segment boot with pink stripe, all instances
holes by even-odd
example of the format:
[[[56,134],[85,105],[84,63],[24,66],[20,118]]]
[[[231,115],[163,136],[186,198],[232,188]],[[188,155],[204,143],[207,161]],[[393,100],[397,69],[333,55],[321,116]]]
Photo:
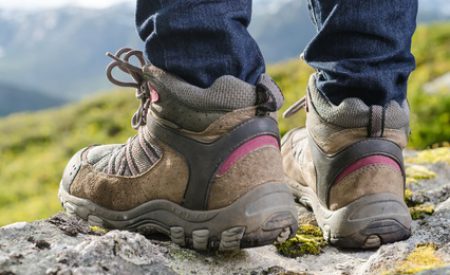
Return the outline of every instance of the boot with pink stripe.
[[[385,106],[368,106],[356,98],[348,98],[337,106],[328,101],[315,87],[315,74],[310,79],[306,97],[288,110],[284,115],[288,116],[304,107],[307,112],[306,128],[295,129],[286,134],[282,141],[282,151],[284,168],[287,175],[293,180],[290,185],[299,202],[312,209],[325,237],[330,243],[340,247],[353,248],[376,248],[382,244],[407,239],[410,235],[411,218],[407,207],[404,202],[404,190],[405,178],[402,154],[402,149],[406,146],[409,133],[409,109],[406,101],[401,104],[393,101]]]
[[[209,88],[203,89],[189,84],[177,77],[145,63],[142,53],[128,49],[123,49],[111,57],[115,60],[108,68],[108,78],[117,85],[135,87],[141,104],[131,123],[138,133],[125,144],[92,146],[79,151],[70,161],[66,168],[60,186],[59,197],[66,211],[87,220],[92,224],[112,228],[132,230],[148,234],[156,232],[166,234],[177,244],[199,250],[219,250],[223,251],[258,246],[285,240],[296,232],[297,224],[296,207],[283,172],[280,148],[278,125],[273,113],[279,109],[283,101],[282,93],[267,75],[262,75],[257,85],[250,85],[232,76],[219,77]],[[126,83],[116,80],[112,75],[115,67],[133,76],[134,82]],[[130,59],[136,59],[141,62],[142,68],[130,64]]]

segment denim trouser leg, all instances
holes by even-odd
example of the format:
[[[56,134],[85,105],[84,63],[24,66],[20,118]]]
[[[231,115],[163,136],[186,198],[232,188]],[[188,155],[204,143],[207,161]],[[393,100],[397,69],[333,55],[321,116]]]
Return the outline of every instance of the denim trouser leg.
[[[247,30],[251,16],[251,0],[137,0],[136,22],[139,35],[146,42],[146,55],[152,64],[180,77],[193,84],[202,87],[210,86],[214,80],[223,75],[233,75],[249,83],[255,84],[260,76],[265,70],[264,60],[256,43]]]
[[[383,104],[393,99],[401,101],[405,98],[407,78],[414,67],[414,59],[410,51],[412,35],[414,31],[418,0],[308,0],[314,21],[319,32],[305,50],[305,60],[312,66],[322,72],[317,86],[333,103],[337,104],[347,97],[359,97],[368,104]],[[181,77],[193,84],[203,87],[209,86],[216,78],[228,74],[254,84],[264,69],[264,62],[258,47],[247,31],[251,15],[251,0],[151,0],[137,0],[136,22],[140,36],[146,43],[146,53],[149,60],[157,66]]]
[[[303,52],[306,62],[321,72],[317,85],[319,90],[329,98],[333,103],[338,104],[347,97],[359,97],[367,104],[373,104],[382,105],[391,100],[401,101],[405,99],[407,80],[409,75],[416,65],[410,50],[411,46],[411,38],[416,26],[417,0],[308,0],[313,20],[317,27],[318,33]]]

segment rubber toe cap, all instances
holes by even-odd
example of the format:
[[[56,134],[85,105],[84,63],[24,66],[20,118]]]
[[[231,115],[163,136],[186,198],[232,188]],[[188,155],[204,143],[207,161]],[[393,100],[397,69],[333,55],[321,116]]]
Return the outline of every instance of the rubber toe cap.
[[[69,192],[71,184],[72,184],[78,173],[81,167],[82,163],[82,156],[84,152],[87,148],[86,148],[77,152],[71,159],[65,168],[61,182],[61,187],[67,192]]]

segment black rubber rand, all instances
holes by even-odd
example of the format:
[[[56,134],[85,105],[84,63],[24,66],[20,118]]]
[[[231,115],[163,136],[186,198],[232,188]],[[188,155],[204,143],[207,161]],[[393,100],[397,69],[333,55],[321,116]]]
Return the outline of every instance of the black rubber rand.
[[[268,116],[257,116],[238,125],[232,130],[217,140],[211,143],[203,143],[185,136],[175,129],[164,126],[151,119],[147,124],[151,134],[155,138],[160,140],[184,156],[188,164],[189,170],[189,179],[182,206],[192,210],[206,210],[208,201],[210,187],[214,176],[220,166],[233,151],[246,142],[256,137],[264,135],[270,135],[276,137],[279,141],[279,132],[277,122],[272,118]]]

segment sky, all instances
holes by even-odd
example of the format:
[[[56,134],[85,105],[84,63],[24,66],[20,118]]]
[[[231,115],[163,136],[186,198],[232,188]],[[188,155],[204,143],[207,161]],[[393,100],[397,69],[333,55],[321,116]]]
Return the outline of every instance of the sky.
[[[118,3],[125,2],[133,2],[136,0],[19,0],[0,0],[0,9],[22,9],[33,10],[45,8],[55,8],[67,5],[75,5],[84,7],[95,8],[104,8]]]

